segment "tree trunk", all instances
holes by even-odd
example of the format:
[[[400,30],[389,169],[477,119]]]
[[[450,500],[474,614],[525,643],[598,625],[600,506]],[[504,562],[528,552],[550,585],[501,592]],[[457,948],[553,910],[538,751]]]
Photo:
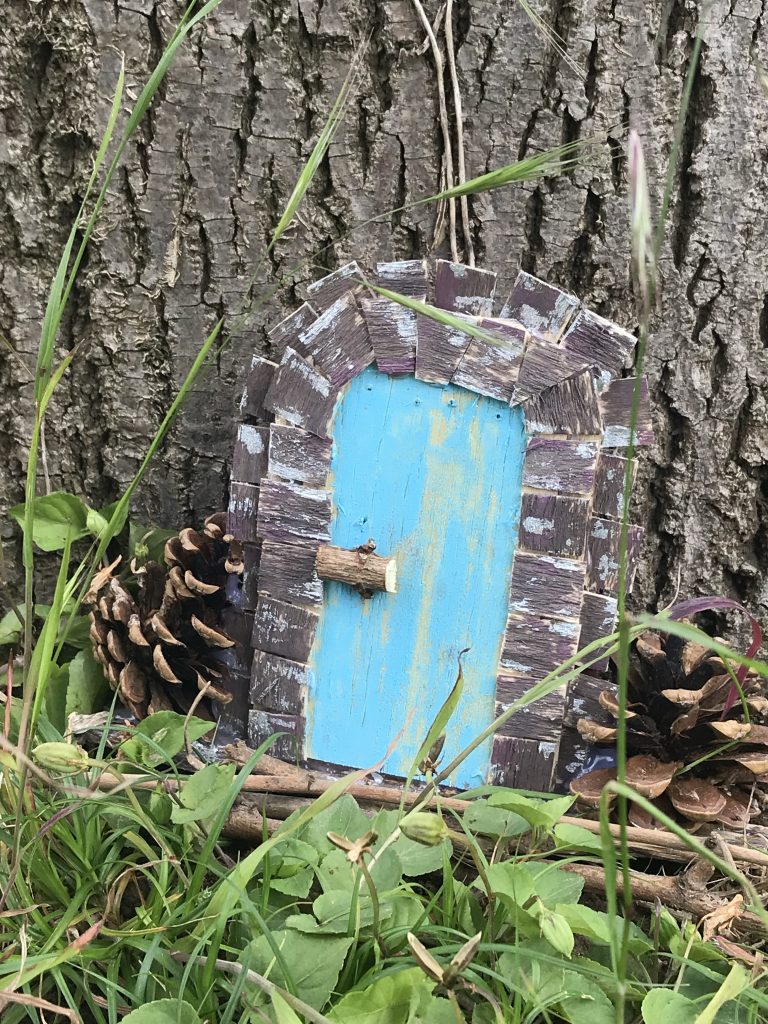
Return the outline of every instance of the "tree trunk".
[[[136,501],[136,518],[177,528],[225,505],[236,406],[252,351],[270,353],[265,331],[302,300],[308,281],[354,257],[368,270],[376,260],[431,254],[435,209],[422,205],[355,230],[370,217],[438,191],[442,149],[433,62],[421,49],[424,34],[410,0],[227,0],[182,47],[137,141],[129,144],[60,336],[61,351],[85,340],[47,420],[46,443],[51,488],[76,491],[96,506],[110,502],[132,475],[204,337],[222,313],[231,322],[252,293],[258,306],[247,329],[222,353],[196,390]],[[663,295],[648,358],[658,443],[641,461],[634,516],[649,527],[635,601],[652,606],[670,601],[675,591],[728,593],[765,612],[768,599],[766,576],[768,285],[766,277],[768,105],[758,80],[758,62],[768,66],[764,9],[759,0],[714,0],[684,138],[662,263]],[[564,41],[578,73],[542,40],[518,4],[496,0],[459,0],[454,30],[462,97],[467,169],[470,177],[566,140],[596,137],[580,168],[565,177],[509,188],[470,199],[472,241],[478,264],[499,271],[503,292],[520,266],[574,292],[595,310],[631,328],[636,326],[628,274],[628,225],[624,123],[634,124],[643,138],[656,210],[701,4],[670,0],[555,0],[539,12]],[[28,366],[33,366],[45,295],[105,124],[123,53],[128,97],[136,97],[186,3],[181,0],[5,0],[0,36],[0,330]],[[361,85],[301,212],[300,221],[266,258],[265,244],[345,75],[359,38],[372,32]],[[4,508],[20,500],[33,397],[27,370],[0,347],[3,400],[0,415],[0,490]],[[2,523],[8,576],[18,564],[18,543],[5,516]]]

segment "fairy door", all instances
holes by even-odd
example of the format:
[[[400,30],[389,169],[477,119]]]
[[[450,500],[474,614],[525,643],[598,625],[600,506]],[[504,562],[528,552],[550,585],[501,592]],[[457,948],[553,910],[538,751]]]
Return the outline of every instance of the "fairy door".
[[[439,388],[410,377],[388,377],[371,367],[348,384],[337,405],[331,428],[334,450],[328,484],[332,497],[331,543],[349,550],[374,538],[378,550],[398,560],[397,593],[378,592],[367,600],[344,584],[325,581],[322,616],[310,661],[312,683],[307,710],[306,754],[320,761],[358,767],[373,764],[397,741],[383,770],[406,776],[434,717],[455,682],[458,652],[469,647],[464,660],[464,694],[457,716],[448,729],[444,756],[449,759],[486,727],[494,717],[496,675],[507,612],[507,596],[518,525],[525,440],[521,410],[454,386]],[[464,764],[454,782],[461,786],[481,785],[487,774],[489,750],[483,745]]]

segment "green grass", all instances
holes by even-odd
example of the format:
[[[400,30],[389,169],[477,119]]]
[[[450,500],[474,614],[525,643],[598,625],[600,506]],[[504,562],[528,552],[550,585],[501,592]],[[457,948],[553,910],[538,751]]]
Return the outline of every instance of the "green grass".
[[[34,997],[70,1010],[74,1019],[107,1024],[143,1007],[130,1021],[149,1021],[147,1003],[170,999],[183,1008],[183,1021],[295,1020],[282,1003],[304,1020],[406,1022],[410,1020],[455,1021],[457,1007],[466,1019],[513,1022],[586,1021],[583,1006],[589,1006],[590,1024],[612,1024],[620,987],[611,965],[612,917],[583,904],[580,880],[550,861],[553,842],[564,859],[599,859],[600,843],[587,833],[574,846],[557,839],[556,823],[570,800],[534,799],[500,788],[469,802],[462,820],[448,814],[433,846],[421,845],[401,833],[402,815],[397,809],[367,816],[351,797],[332,793],[286,822],[278,833],[238,863],[249,867],[244,888],[230,859],[237,852],[221,835],[222,820],[252,765],[247,765],[235,780],[224,765],[210,769],[204,790],[215,797],[220,813],[157,788],[128,795],[88,791],[89,774],[48,780],[16,823],[23,863],[0,918],[0,991],[22,1001],[5,1003],[3,1023],[37,1019],[23,997]],[[639,1019],[647,994],[676,986],[679,1004],[700,1015],[729,978],[728,958],[662,911],[657,936],[632,924],[628,930],[627,1020]],[[743,973],[730,1004],[734,1020],[761,1020],[768,1009],[768,998]],[[470,937],[479,936],[473,958],[437,987],[429,963],[408,935],[413,933],[444,972]],[[5,765],[2,790],[4,844],[11,839],[18,773]],[[348,858],[329,833],[355,841],[371,829],[376,835],[360,856]],[[142,766],[144,772],[161,780],[168,765]],[[359,860],[375,892],[377,914]],[[7,871],[9,847],[2,848],[3,867]],[[380,1016],[366,1016],[380,999]]]

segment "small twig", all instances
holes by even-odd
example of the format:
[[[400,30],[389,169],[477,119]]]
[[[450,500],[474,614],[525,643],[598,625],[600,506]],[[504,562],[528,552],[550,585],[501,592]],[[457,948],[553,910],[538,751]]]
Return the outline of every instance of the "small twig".
[[[214,962],[216,969],[228,974],[237,975],[245,974],[246,980],[271,997],[274,993],[278,995],[295,1011],[302,1014],[306,1019],[314,1024],[330,1024],[327,1018],[303,1001],[286,990],[281,988],[253,970],[235,962],[217,958]],[[203,966],[210,962],[203,956],[189,954],[182,952],[171,952],[170,956],[175,960],[182,963],[191,962],[198,966]]]
[[[264,775],[251,775],[242,786],[242,793],[312,798],[319,796],[335,783],[334,779],[315,778],[308,771],[303,779]],[[683,853],[690,860],[690,849],[682,840],[663,829],[649,829],[631,826],[627,830],[628,842],[639,852],[680,860]],[[357,785],[349,786],[347,793],[364,804],[371,804],[379,806],[400,805],[403,798],[402,790],[396,787]],[[727,842],[728,850],[735,862],[768,869],[768,853]],[[438,791],[430,795],[425,807],[439,804],[443,809],[461,813],[471,806],[471,802],[443,795]],[[156,776],[121,775],[121,788],[146,789],[155,787],[159,781]],[[570,815],[561,818],[559,823],[578,826],[596,834],[600,831],[599,822]],[[118,785],[118,779],[106,771],[97,781],[98,789],[111,790]],[[267,811],[277,818],[283,813],[292,813],[298,805],[288,803],[284,809],[267,807]],[[405,806],[411,806],[419,802],[423,794],[419,792],[408,792],[405,798]],[[179,789],[180,780],[169,778],[162,781],[168,791]],[[609,828],[613,837],[619,839],[620,826],[611,824]],[[240,816],[238,823],[242,835],[247,827],[244,817]]]
[[[446,10],[446,4],[442,3],[439,9],[433,25],[433,30],[436,35],[438,33]],[[423,56],[429,48],[430,44],[429,36],[426,36],[423,42],[416,50],[416,55]]]
[[[458,185],[465,185],[466,179],[465,154],[463,132],[463,114],[461,93],[456,66],[452,19],[453,7],[453,0],[446,0],[445,34],[448,64],[452,84],[456,127],[457,154],[458,168]],[[466,261],[470,267],[475,267],[475,259],[472,241],[467,196],[463,194],[460,198],[460,205],[464,238],[464,252]]]
[[[690,914],[698,920],[722,907],[724,902],[708,893],[696,892],[682,887],[677,876],[650,875],[637,871],[630,871],[630,878],[633,897],[639,901],[653,905],[659,900],[664,906]],[[605,893],[606,881],[605,870],[601,866],[572,863],[542,862],[555,864],[563,870],[573,873],[583,878],[588,892]],[[765,932],[764,925],[758,916],[745,911],[733,924],[737,929],[752,934]],[[618,873],[616,882],[620,895],[623,887],[622,875]]]
[[[445,157],[447,187],[451,188],[454,184],[454,170],[450,129],[448,117],[444,81],[444,65],[438,42],[435,34],[420,0],[411,0],[428,37],[435,65],[439,110]],[[449,199],[449,205],[450,243],[452,259],[457,263],[459,258],[458,253],[456,233],[456,208],[455,199]]]
[[[0,1014],[6,1005],[11,1003],[39,1009],[42,1018],[43,1011],[48,1011],[67,1018],[75,1024],[81,1024],[82,1019],[75,1012],[70,1009],[48,1001],[42,998],[23,993],[4,991],[0,997]]]
[[[188,755],[192,755],[191,743],[189,737],[189,727],[195,711],[212,685],[212,681],[209,680],[203,688],[201,688],[193,701],[185,718],[183,734],[185,750]]]

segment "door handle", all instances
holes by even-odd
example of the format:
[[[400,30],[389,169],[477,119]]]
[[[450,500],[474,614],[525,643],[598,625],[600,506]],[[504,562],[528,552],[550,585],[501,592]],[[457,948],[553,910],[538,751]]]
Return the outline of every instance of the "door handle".
[[[348,549],[331,545],[324,545],[319,548],[316,559],[316,573],[321,579],[344,583],[356,589],[362,598],[371,598],[376,590],[395,594],[397,590],[397,565],[394,557],[385,557],[374,554],[376,544],[370,539],[367,543],[353,549]]]

